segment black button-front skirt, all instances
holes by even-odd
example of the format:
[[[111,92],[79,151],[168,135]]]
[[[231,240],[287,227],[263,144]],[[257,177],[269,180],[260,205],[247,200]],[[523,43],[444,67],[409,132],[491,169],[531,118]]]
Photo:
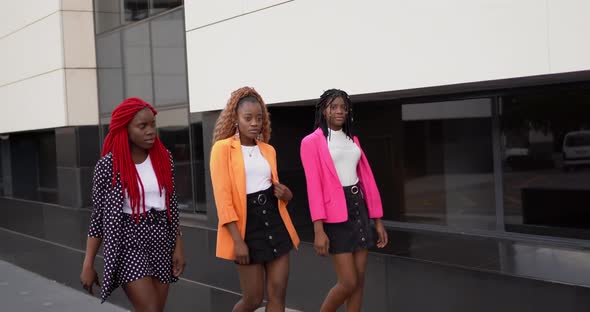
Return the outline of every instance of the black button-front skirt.
[[[360,250],[372,248],[375,244],[375,235],[374,230],[370,223],[368,215],[368,210],[360,188],[358,185],[344,187],[344,191],[347,205],[348,215],[348,220],[340,223],[324,223],[324,230],[329,239],[329,254],[350,253]]]
[[[244,240],[249,249],[250,263],[262,263],[269,262],[287,253],[293,248],[293,244],[278,209],[278,200],[274,195],[273,186],[268,189],[247,195],[247,208],[246,231]]]

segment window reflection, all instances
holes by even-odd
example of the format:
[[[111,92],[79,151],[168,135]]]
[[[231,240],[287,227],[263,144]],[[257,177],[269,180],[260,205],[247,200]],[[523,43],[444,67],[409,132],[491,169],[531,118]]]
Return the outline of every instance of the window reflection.
[[[98,0],[94,2],[95,27],[97,34],[119,27],[121,24],[121,4],[120,0]]]
[[[183,0],[152,0],[152,3],[151,14],[157,14],[175,7],[182,5]]]
[[[182,9],[157,18],[151,22],[151,43],[153,59],[153,73],[155,100],[155,104],[159,106],[185,104],[188,103],[187,80],[185,51],[184,30],[184,19]]]
[[[188,123],[188,109],[185,108],[170,110],[160,110],[156,118],[158,126],[158,133],[162,142],[171,153],[174,158],[175,164],[175,182],[178,200],[179,209],[187,211],[194,211],[192,183],[192,173],[190,147],[190,137]]]
[[[408,222],[449,225],[461,228],[473,228],[494,229],[496,224],[493,179],[493,159],[491,133],[491,99],[477,99],[471,100],[402,105],[401,119],[403,136],[403,208],[394,219]],[[381,192],[389,192],[387,187]]]
[[[148,23],[143,23],[123,30],[123,48],[124,70],[124,81],[126,97],[139,97],[150,103],[153,103],[152,63],[151,54],[150,28]]]
[[[149,14],[149,5],[148,0],[124,0],[125,17],[125,21],[128,22],[138,21],[147,18]]]
[[[502,130],[502,157],[505,221],[507,230],[538,234],[555,235],[584,238],[590,238],[590,212],[584,204],[590,193],[590,89],[569,89],[503,97],[500,115]]]
[[[203,128],[203,124],[200,120],[191,122],[193,151],[193,176],[195,204],[195,211],[201,213],[206,212],[207,197],[206,196],[205,179],[206,175],[205,170],[204,147]]]
[[[97,49],[97,63],[99,103],[101,114],[109,114],[124,98],[124,78],[121,39],[121,32],[113,32],[102,36],[96,39]]]

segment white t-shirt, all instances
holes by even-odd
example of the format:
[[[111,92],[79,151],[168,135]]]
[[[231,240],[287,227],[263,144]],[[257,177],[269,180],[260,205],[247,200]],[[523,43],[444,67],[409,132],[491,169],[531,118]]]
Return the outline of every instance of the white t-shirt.
[[[269,163],[263,156],[258,146],[242,146],[242,152],[245,166],[246,184],[246,193],[250,194],[265,190],[272,186],[271,177],[271,169]]]
[[[357,166],[361,156],[361,151],[351,138],[347,137],[345,133],[341,130],[337,131],[328,129],[329,135],[327,139],[329,150],[342,186],[350,186],[355,184],[358,182],[357,171]]]
[[[145,206],[146,212],[152,209],[160,211],[166,210],[165,190],[162,190],[162,195],[161,197],[157,178],[149,155],[143,163],[135,165],[139,176],[143,185],[145,194]],[[125,193],[125,197],[123,207],[123,213],[132,214],[129,197]],[[140,203],[139,211],[143,213],[143,209]],[[139,191],[141,192],[141,187],[138,180]]]

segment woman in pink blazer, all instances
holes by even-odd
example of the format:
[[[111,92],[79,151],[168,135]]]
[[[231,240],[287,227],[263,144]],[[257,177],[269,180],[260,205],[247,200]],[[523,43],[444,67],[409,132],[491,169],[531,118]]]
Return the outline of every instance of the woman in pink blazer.
[[[346,312],[361,311],[363,287],[369,247],[384,248],[389,241],[381,219],[383,212],[381,200],[371,169],[358,140],[352,133],[351,103],[347,93],[337,89],[331,89],[323,93],[316,106],[315,131],[302,140],[300,153],[306,176],[309,204],[315,234],[314,245],[317,254],[325,256],[330,253],[337,276],[338,283],[330,290],[319,311],[336,311],[342,304],[346,304]],[[374,220],[376,232],[371,225],[370,219]]]

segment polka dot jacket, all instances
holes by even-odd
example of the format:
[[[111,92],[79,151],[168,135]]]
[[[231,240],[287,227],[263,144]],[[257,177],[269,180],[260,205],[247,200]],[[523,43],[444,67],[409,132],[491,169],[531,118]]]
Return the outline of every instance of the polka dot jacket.
[[[122,259],[124,251],[122,245],[125,239],[124,228],[125,216],[123,210],[124,199],[119,175],[115,186],[112,185],[112,173],[113,167],[112,154],[110,153],[99,159],[94,172],[92,194],[93,209],[88,236],[91,237],[102,238],[104,262],[104,277],[101,289],[101,297],[103,303],[119,285],[120,280],[119,276],[130,269],[122,267],[128,263]],[[167,243],[174,247],[179,226],[179,219],[178,204],[175,186],[170,199],[171,220],[167,220],[168,226]],[[174,162],[170,155],[173,183],[174,185]],[[170,274],[170,278],[167,282],[177,281]],[[167,259],[163,263],[171,264],[171,259]],[[172,254],[165,256],[172,258]]]

